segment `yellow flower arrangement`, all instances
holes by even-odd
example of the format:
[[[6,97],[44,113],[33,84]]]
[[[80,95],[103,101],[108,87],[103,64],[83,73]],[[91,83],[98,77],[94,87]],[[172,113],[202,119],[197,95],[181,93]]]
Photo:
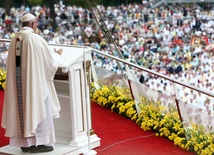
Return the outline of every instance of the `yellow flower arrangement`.
[[[130,118],[135,121],[137,118],[137,112],[135,108],[135,104],[131,97],[130,93],[128,88],[121,88],[114,86],[105,86],[105,85],[98,89],[95,88],[93,82],[90,87],[91,99],[91,101],[93,101],[99,104],[99,105],[104,106],[109,108],[113,111],[118,113],[126,117]]]
[[[129,118],[137,123],[140,127],[142,129],[146,131],[151,130],[156,132],[156,136],[160,136],[165,137],[174,142],[174,145],[176,145],[183,149],[194,152],[201,155],[213,155],[214,149],[214,133],[208,133],[204,131],[203,127],[195,125],[191,128],[184,128],[182,123],[180,120],[179,115],[175,107],[171,106],[167,107],[162,106],[160,101],[156,101],[150,100],[144,96],[141,97],[141,101],[139,104],[141,111],[139,115],[137,113],[134,101],[132,99],[130,93],[127,88],[119,88],[116,86],[103,86],[96,90],[92,83],[90,88],[91,92],[91,100],[101,105],[109,108],[113,111],[123,115]]]
[[[180,148],[196,152],[197,154],[210,155],[214,152],[214,137],[213,133],[207,133],[202,126],[198,126],[194,125],[193,128],[184,128],[182,123],[179,118],[179,115],[177,111],[173,106],[167,108],[170,108],[168,113],[167,113],[163,115],[163,113],[165,113],[165,108],[162,108],[160,103],[159,101],[155,102],[147,99],[147,97],[142,97],[141,102],[139,105],[141,109],[141,112],[136,122],[139,126],[140,125],[142,129],[147,130],[152,130],[156,132],[156,136],[159,136],[166,137],[174,142],[174,145],[178,145]]]
[[[5,87],[6,73],[6,71],[4,69],[0,68],[0,90],[4,89],[3,90],[5,89]]]

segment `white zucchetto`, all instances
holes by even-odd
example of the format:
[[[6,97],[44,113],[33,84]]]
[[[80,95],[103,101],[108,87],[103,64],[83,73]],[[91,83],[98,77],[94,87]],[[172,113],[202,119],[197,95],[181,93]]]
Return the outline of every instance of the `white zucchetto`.
[[[21,21],[24,22],[30,21],[36,18],[33,14],[29,13],[28,13],[23,16]]]

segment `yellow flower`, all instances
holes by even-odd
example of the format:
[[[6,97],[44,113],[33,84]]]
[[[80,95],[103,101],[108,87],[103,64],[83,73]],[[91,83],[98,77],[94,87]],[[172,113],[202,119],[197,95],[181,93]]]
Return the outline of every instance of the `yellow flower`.
[[[179,123],[175,123],[173,129],[175,129],[175,131],[178,131],[180,128],[180,124]]]
[[[119,109],[119,113],[121,114],[121,113],[125,112],[125,106],[121,106]]]
[[[155,119],[156,119],[156,113],[153,112],[151,115],[152,118]]]
[[[174,140],[177,136],[177,135],[173,133],[168,137],[170,140]]]
[[[212,150],[214,153],[214,144],[212,142],[209,146],[210,150]]]
[[[183,134],[185,134],[185,132],[184,128],[180,128],[178,134],[177,132],[178,135]]]
[[[155,130],[159,127],[160,123],[158,122],[156,122],[156,125],[152,128]]]
[[[165,135],[161,132],[160,135],[161,137]]]
[[[129,109],[132,105],[131,106],[130,102],[129,102],[125,104],[125,109]]]
[[[208,154],[211,153],[210,149],[208,148],[209,147],[205,148],[204,152],[206,153],[204,154]]]
[[[4,89],[5,87],[6,74],[6,70],[4,70],[0,68],[0,89]]]
[[[138,117],[138,115],[136,113],[131,119],[131,120],[136,121],[136,120]]]
[[[149,120],[147,123],[147,126],[153,126],[153,120]]]
[[[178,145],[183,149],[185,148],[185,145],[183,144]]]
[[[111,102],[115,102],[115,97],[111,95],[108,97],[109,102],[110,101]]]
[[[199,143],[201,144],[198,144],[199,149],[202,149],[204,145],[202,144],[204,143]]]
[[[146,122],[142,122],[141,125],[142,130],[143,129],[146,128]]]
[[[2,88],[5,89],[5,82],[2,83]]]
[[[167,136],[170,134],[170,130],[169,132],[168,128],[164,127],[166,128],[163,128],[161,129],[165,136],[169,137]],[[163,129],[164,130],[162,130],[162,129]]]

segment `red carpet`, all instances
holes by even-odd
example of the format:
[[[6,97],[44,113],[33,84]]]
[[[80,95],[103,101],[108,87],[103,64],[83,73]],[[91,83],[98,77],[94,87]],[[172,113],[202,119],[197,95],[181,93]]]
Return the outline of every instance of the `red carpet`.
[[[95,149],[98,155],[149,155],[147,154],[154,155],[194,155],[194,153],[185,151],[178,147],[173,144],[170,140],[160,137],[156,137],[154,132],[148,132],[150,131],[145,132],[138,126],[132,121],[118,114],[111,112],[109,109],[102,107],[95,103],[92,103],[92,118],[93,128],[95,132],[101,139],[101,146]],[[0,147],[9,144],[9,139],[4,137],[4,131],[0,126]],[[0,123],[1,121],[1,117],[4,93],[4,92],[0,90]]]
[[[9,139],[5,137],[4,138],[5,131],[1,126],[2,113],[3,103],[4,95],[4,91],[0,90],[0,147],[4,146],[8,144],[9,144]]]
[[[109,109],[102,107],[95,103],[92,103],[92,118],[93,128],[95,132],[101,140],[101,146],[95,149],[98,155],[155,155],[194,155],[195,153],[184,150],[179,147],[174,145],[172,141],[161,137],[156,137],[154,132],[148,131],[144,131],[134,122],[129,119],[110,111]]]

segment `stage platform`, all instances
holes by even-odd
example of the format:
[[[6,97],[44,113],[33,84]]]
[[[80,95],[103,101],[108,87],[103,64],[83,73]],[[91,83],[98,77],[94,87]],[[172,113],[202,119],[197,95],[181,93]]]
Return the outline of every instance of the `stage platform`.
[[[88,146],[82,147],[80,148],[72,147],[68,145],[57,143],[56,143],[53,151],[45,153],[42,153],[42,155],[71,155],[88,154],[86,153],[90,151],[89,150]],[[12,147],[8,145],[7,146],[1,147],[0,150],[0,155],[32,155],[32,153],[30,153],[22,152],[20,148],[16,147]],[[95,147],[92,145],[98,145],[96,144],[92,144],[91,148]],[[38,154],[37,152],[36,154]]]

